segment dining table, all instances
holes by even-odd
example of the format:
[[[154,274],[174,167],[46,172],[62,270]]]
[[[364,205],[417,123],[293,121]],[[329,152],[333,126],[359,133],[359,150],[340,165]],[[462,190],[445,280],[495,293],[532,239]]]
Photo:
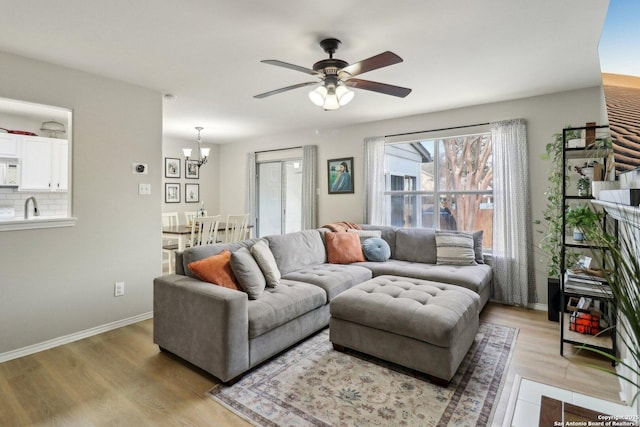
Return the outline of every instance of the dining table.
[[[165,239],[177,239],[178,243],[177,251],[184,251],[191,236],[192,226],[190,225],[174,225],[170,226],[166,226],[162,228],[162,234]],[[226,223],[220,222],[217,230],[223,241],[224,241],[224,235],[226,231]],[[254,225],[247,225],[247,236],[250,236],[250,230]]]

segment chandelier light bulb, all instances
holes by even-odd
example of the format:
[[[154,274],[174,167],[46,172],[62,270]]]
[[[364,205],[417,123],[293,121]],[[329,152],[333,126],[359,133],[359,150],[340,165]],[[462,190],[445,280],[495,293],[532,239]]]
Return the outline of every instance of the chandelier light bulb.
[[[330,85],[327,89],[327,96],[325,97],[324,104],[323,106],[324,110],[335,110],[339,108],[340,106],[335,90],[335,86],[334,85]]]
[[[339,108],[340,106],[337,96],[335,94],[327,95],[323,106],[324,110],[335,110]]]
[[[323,86],[319,86],[319,87],[309,92],[309,97],[312,103],[318,106],[322,107],[325,101],[325,98],[327,94],[327,89]]]
[[[339,105],[342,106],[346,105],[352,100],[354,96],[354,92],[347,88],[346,86],[341,85],[336,88],[335,92],[338,99]]]

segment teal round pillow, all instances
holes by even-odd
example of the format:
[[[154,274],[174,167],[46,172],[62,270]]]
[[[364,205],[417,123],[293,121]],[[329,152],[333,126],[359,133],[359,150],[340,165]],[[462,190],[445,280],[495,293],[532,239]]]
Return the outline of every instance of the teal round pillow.
[[[365,257],[368,261],[377,262],[385,262],[390,258],[391,254],[390,246],[388,244],[384,239],[380,238],[368,238],[362,243],[362,247]]]

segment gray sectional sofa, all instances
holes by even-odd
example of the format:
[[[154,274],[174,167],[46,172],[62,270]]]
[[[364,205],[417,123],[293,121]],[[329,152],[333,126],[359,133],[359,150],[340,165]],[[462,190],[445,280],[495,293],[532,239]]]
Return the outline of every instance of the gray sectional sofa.
[[[188,267],[189,263],[209,257],[228,249],[232,253],[242,247],[249,248],[258,240],[253,239],[231,244],[216,244],[190,248],[176,255],[176,274],[162,276],[154,279],[154,342],[163,350],[173,353],[225,382],[233,382],[245,372],[329,324],[330,314],[330,303],[337,295],[376,276],[387,275],[410,277],[459,286],[472,290],[480,296],[478,309],[482,308],[489,298],[492,275],[491,267],[486,264],[463,266],[437,265],[435,231],[426,229],[401,229],[383,226],[361,225],[364,230],[378,230],[391,249],[391,258],[385,262],[361,262],[350,264],[329,264],[327,260],[323,229],[306,231],[265,237],[282,277],[277,287],[267,287],[257,299],[249,299],[247,293],[200,281]]]

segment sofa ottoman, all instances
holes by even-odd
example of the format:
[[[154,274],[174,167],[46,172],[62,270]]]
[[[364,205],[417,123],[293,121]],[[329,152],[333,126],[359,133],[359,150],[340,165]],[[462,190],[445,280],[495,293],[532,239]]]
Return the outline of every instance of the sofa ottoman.
[[[330,302],[330,339],[336,350],[353,349],[430,375],[435,383],[448,384],[471,346],[479,327],[480,297],[477,293],[459,286],[406,277],[383,275],[369,280],[338,295]]]

